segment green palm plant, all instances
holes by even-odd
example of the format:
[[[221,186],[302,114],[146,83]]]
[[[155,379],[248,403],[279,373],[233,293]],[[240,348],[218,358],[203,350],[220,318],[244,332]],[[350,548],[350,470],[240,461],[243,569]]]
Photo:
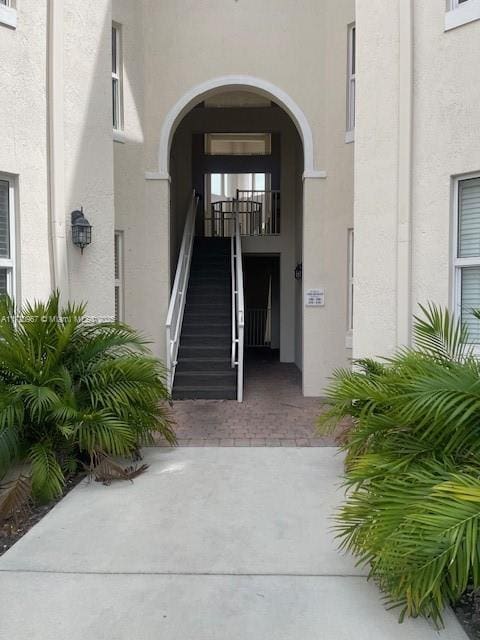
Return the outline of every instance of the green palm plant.
[[[30,466],[33,497],[43,500],[52,499],[61,493],[66,474],[76,468],[79,462],[93,460],[98,451],[117,456],[130,456],[140,445],[152,443],[153,432],[160,432],[171,444],[176,441],[165,403],[168,398],[163,365],[148,353],[144,340],[130,326],[114,323],[88,324],[84,305],[69,304],[61,309],[58,292],[54,294],[44,303],[27,304],[19,311],[8,297],[0,298],[0,478],[20,459]]]
[[[422,309],[423,316],[415,318],[414,328],[415,348],[402,350],[380,363],[370,360],[358,361],[353,370],[336,371],[328,393],[330,410],[319,420],[324,432],[344,416],[351,416],[353,424],[345,440],[347,497],[336,518],[336,530],[342,547],[354,553],[385,592],[388,604],[402,607],[401,616],[429,615],[440,625],[443,606],[459,599],[468,586],[480,588],[480,363],[469,346],[467,330],[447,312],[431,305]]]

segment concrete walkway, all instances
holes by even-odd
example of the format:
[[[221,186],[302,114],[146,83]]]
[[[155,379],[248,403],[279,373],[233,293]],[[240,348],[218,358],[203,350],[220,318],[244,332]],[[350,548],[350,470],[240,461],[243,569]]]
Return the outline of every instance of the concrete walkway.
[[[334,448],[209,448],[148,449],[146,457],[152,468],[133,483],[117,483],[108,487],[95,483],[79,485],[0,560],[0,637],[18,640],[65,640],[340,640],[465,640],[466,636],[452,614],[446,615],[447,631],[438,635],[423,619],[397,624],[396,612],[385,612],[375,585],[367,583],[350,558],[338,554],[332,540],[330,517],[342,494],[335,486],[343,465]]]

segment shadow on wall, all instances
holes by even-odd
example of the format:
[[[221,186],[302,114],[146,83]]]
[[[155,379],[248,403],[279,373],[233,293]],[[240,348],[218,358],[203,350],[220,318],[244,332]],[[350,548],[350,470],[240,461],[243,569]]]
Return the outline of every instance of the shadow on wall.
[[[65,202],[68,267],[71,299],[87,301],[89,314],[112,316],[114,311],[114,268],[113,259],[114,211],[113,166],[111,99],[111,23],[110,4],[108,0],[88,0],[79,4],[71,0],[66,0],[64,7],[64,114]],[[92,244],[82,253],[72,244],[70,211],[82,207],[92,227]]]

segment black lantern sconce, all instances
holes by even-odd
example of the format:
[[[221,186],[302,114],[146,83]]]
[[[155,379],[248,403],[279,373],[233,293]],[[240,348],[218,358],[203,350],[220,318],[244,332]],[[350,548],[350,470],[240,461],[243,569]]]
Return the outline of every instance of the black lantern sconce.
[[[302,263],[298,263],[295,268],[294,275],[295,273],[295,279],[298,281],[302,280],[303,271],[303,267]]]
[[[81,249],[81,253],[83,254],[83,249],[91,243],[91,233],[92,227],[84,215],[82,206],[80,210],[76,210],[71,213],[72,237],[73,244]]]

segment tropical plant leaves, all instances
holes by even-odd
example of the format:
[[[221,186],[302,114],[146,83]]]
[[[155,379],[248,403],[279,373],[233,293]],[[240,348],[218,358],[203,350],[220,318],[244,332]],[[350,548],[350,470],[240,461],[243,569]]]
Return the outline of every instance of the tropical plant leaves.
[[[19,310],[7,296],[0,297],[0,439],[0,479],[17,459],[29,460],[32,468],[32,491],[36,498],[46,500],[60,495],[65,481],[64,474],[72,471],[85,455],[101,450],[108,456],[130,456],[140,445],[152,442],[154,433],[161,433],[171,444],[176,443],[172,422],[166,406],[169,396],[165,381],[165,370],[162,363],[148,353],[146,341],[129,326],[119,323],[89,324],[85,318],[85,304],[68,304],[62,308],[59,293],[55,292],[47,301],[27,303]]]
[[[353,371],[336,371],[328,391],[329,410],[320,419],[321,429],[329,428],[347,415],[353,418],[345,437],[347,500],[337,515],[336,530],[340,545],[356,555],[360,563],[369,566],[370,575],[385,592],[387,605],[401,607],[400,617],[422,615],[429,616],[440,625],[443,606],[457,600],[469,584],[480,588],[480,364],[469,347],[467,330],[449,313],[431,304],[422,308],[422,317],[415,318],[414,333],[416,348],[399,350],[394,356],[379,362],[367,359],[356,362]]]
[[[131,481],[136,477],[145,472],[149,468],[148,464],[123,466],[101,451],[95,451],[92,455],[92,462],[88,472],[98,482],[108,485],[114,480],[127,480]]]
[[[30,501],[32,492],[32,482],[30,477],[25,475],[19,475],[16,479],[9,482],[0,487],[0,522],[12,519],[16,521],[28,511]]]
[[[61,495],[65,481],[61,467],[57,459],[51,443],[45,442],[39,442],[32,445],[29,452],[29,461],[31,462],[32,476],[32,483],[34,496],[43,501],[49,501]]]

